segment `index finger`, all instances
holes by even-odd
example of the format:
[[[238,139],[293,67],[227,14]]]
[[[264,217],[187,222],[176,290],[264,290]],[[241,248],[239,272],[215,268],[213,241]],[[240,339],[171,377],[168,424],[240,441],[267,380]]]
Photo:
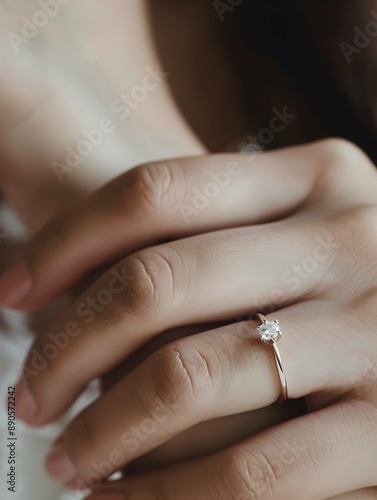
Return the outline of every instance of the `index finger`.
[[[0,305],[25,310],[35,309],[44,305],[58,294],[67,290],[90,271],[107,262],[117,260],[139,249],[160,241],[238,225],[264,222],[293,211],[309,194],[319,173],[315,152],[316,144],[297,148],[293,155],[291,149],[257,155],[218,155],[172,160],[139,166],[114,180],[70,212],[55,219],[27,245],[23,255],[5,274],[0,280]],[[263,185],[268,185],[269,197],[265,196]]]

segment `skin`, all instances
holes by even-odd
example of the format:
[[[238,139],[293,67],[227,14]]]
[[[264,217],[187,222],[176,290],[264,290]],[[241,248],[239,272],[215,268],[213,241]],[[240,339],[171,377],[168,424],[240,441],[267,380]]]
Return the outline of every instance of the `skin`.
[[[145,359],[76,418],[64,432],[47,461],[48,470],[57,479],[71,486],[93,486],[95,474],[105,477],[200,423],[267,407],[278,399],[280,389],[273,361],[267,348],[261,344],[250,313],[263,309],[281,322],[283,336],[278,345],[284,364],[290,398],[306,400],[309,413],[273,427],[204,457],[125,479],[96,489],[96,496],[117,492],[124,498],[204,499],[285,498],[322,499],[376,485],[375,451],[377,442],[376,413],[377,395],[375,317],[376,286],[375,235],[377,173],[374,166],[358,148],[342,140],[328,140],[306,146],[251,156],[221,155],[172,160],[139,166],[101,189],[78,208],[56,220],[32,240],[20,261],[1,279],[0,289],[12,287],[9,294],[0,298],[2,304],[21,309],[36,308],[75,284],[85,273],[107,261],[113,263],[34,344],[26,360],[18,391],[18,416],[30,424],[40,426],[55,420],[70,406],[89,381],[109,371],[159,333],[186,324],[228,322],[167,343]],[[212,177],[227,170],[234,172],[226,186],[185,225],[181,204],[193,206],[194,188],[202,190]],[[113,290],[112,301],[88,322],[79,312],[82,303],[106,291]],[[52,333],[66,331],[67,344],[40,369],[36,369],[35,357],[45,358]],[[112,279],[117,271],[127,277],[122,289],[114,290]],[[142,424],[155,426],[148,432]]]
[[[2,149],[3,162],[1,166],[2,190],[9,202],[18,210],[27,226],[32,233],[43,227],[47,220],[71,206],[125,168],[124,163],[135,164],[135,158],[127,158],[128,151],[124,151],[124,161],[122,165],[107,165],[105,170],[99,167],[95,154],[90,165],[85,165],[73,176],[68,177],[62,186],[56,189],[56,179],[51,176],[50,162],[61,156],[66,144],[77,142],[80,138],[79,132],[82,125],[75,114],[73,106],[69,111],[69,127],[58,126],[67,120],[67,100],[61,99],[63,87],[58,87],[59,79],[54,78],[55,88],[39,89],[38,95],[44,95],[40,102],[32,102],[27,92],[29,84],[35,86],[36,82],[25,81],[25,87],[17,85],[17,99],[12,98],[14,91],[14,79],[18,70],[7,57],[1,57],[6,69],[2,73],[2,93],[4,107],[1,119]],[[191,154],[201,153],[205,150],[184,125],[176,109],[167,120],[167,109],[175,109],[163,88],[152,96],[154,103],[148,102],[148,116],[144,116],[142,125],[138,119],[139,113],[131,115],[130,129],[124,129],[124,135],[129,137],[130,130],[142,129],[149,123],[152,130],[162,131],[162,127],[166,127],[165,132],[169,137],[176,135],[178,144],[183,139]],[[100,36],[96,37],[98,30],[89,33],[97,21],[93,14],[102,6],[91,3],[89,9],[85,8],[85,2],[75,2],[82,11],[81,36],[98,46],[96,52],[99,57],[99,66],[109,80],[110,85],[120,92],[124,90],[123,81],[137,81],[139,67],[131,65],[136,61],[131,59],[126,65],[127,54],[118,55],[122,65],[116,64],[110,72],[105,50],[102,58],[100,49],[103,45],[103,40]],[[31,131],[35,140],[36,125],[43,130],[47,129],[54,138],[52,150],[45,150],[45,137],[40,138],[42,146],[37,153],[28,140]],[[182,443],[186,446],[192,434],[186,431],[189,438],[175,446],[167,446],[163,456],[170,455],[170,461],[174,463],[174,457],[182,456]],[[234,426],[240,428],[240,419],[233,421],[228,417],[229,425],[222,427],[227,431],[220,431],[215,440],[221,448],[221,436],[234,432]],[[276,412],[266,411],[259,416],[270,425],[283,417]],[[227,119],[225,124],[216,124],[218,131],[213,139],[218,141],[219,136],[229,123],[229,113],[236,109],[235,102],[227,108]],[[155,55],[149,58],[150,45],[137,57],[142,71],[142,63],[157,60]],[[142,147],[137,152],[138,161],[144,161],[157,154]],[[107,50],[111,52],[115,46],[127,49],[129,40],[116,38],[113,48],[110,42]],[[373,493],[356,492],[341,498],[374,498]],[[245,413],[244,426],[251,434],[261,425],[256,425],[256,429],[252,429],[251,419]],[[122,8],[127,8],[127,19],[136,24],[128,7],[119,2],[117,14],[121,15]],[[198,434],[198,440],[203,445],[203,434],[208,440],[208,429],[212,424]],[[240,112],[232,121],[232,130],[243,120]],[[102,107],[91,104],[90,111],[96,110],[98,117],[102,117]],[[133,54],[136,47],[145,47],[141,42],[136,43],[133,32],[132,45]],[[113,30],[125,39],[129,30]],[[9,149],[11,143],[21,145],[17,150]],[[177,338],[188,333],[178,329]],[[217,93],[221,94],[220,79],[217,83]],[[33,158],[33,169],[30,168],[29,158]],[[154,463],[161,462],[161,454]],[[141,23],[142,30],[146,29],[145,24]],[[158,118],[161,114],[164,118],[163,122]],[[137,16],[143,12],[142,5]],[[224,98],[219,98],[219,102],[224,103]],[[159,153],[166,156],[169,151]],[[125,142],[119,137],[119,144]],[[24,156],[20,155],[20,151],[25,152]],[[13,27],[5,25],[7,30]],[[129,360],[122,365],[129,365]],[[183,18],[178,24],[182,26]],[[86,22],[88,30],[84,31]],[[233,441],[237,440],[236,432]],[[218,76],[219,67],[215,71]],[[210,43],[207,37],[205,43]],[[151,457],[146,462],[151,463]],[[120,71],[123,66],[124,74]],[[104,10],[101,15],[107,14]],[[257,420],[254,414],[253,421]],[[202,107],[207,103],[201,103]],[[213,129],[213,123],[209,128]]]

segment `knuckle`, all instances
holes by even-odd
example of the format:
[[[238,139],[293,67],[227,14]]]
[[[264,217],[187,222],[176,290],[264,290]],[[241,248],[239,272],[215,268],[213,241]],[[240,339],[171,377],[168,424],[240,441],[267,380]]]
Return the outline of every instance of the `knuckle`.
[[[270,498],[276,498],[278,475],[278,471],[274,462],[258,449],[255,449],[252,454],[243,450],[241,451],[230,453],[223,465],[221,475],[223,479],[223,487],[233,500],[245,500],[251,498],[256,500],[260,500]]]
[[[165,161],[163,162],[151,163],[143,165],[133,170],[120,186],[122,198],[126,202],[128,208],[131,203],[139,212],[150,215],[156,215],[161,214],[169,216],[179,207],[187,189],[186,186],[184,171],[180,163],[176,161]]]
[[[328,160],[328,164],[333,165],[340,165],[344,166],[351,165],[355,168],[355,160],[366,159],[367,157],[360,147],[354,143],[345,139],[336,137],[322,140],[321,143],[323,157]]]
[[[197,349],[191,346],[185,345],[185,342],[181,341],[170,345],[165,346],[159,350],[156,356],[156,363],[152,377],[154,381],[154,392],[164,401],[175,404],[179,408],[197,411],[205,400],[208,404],[208,398],[214,396],[213,392],[214,377],[212,364],[207,355],[202,353]]]
[[[143,252],[131,256],[128,260],[128,264],[130,273],[133,278],[128,289],[128,297],[132,303],[136,303],[143,306],[144,310],[154,312],[158,308],[160,301],[160,291],[163,285],[167,285],[167,270],[163,261],[159,261],[157,255],[149,251],[147,255]]]
[[[355,184],[365,183],[365,179],[362,173],[367,173],[369,177],[372,172],[375,178],[375,168],[370,160],[360,147],[347,140],[340,138],[331,138],[320,141],[319,157],[321,177],[321,181],[319,187],[321,191],[333,193],[339,191],[340,194],[346,192],[352,194],[355,188]]]
[[[179,294],[176,294],[175,286],[177,279],[177,267],[176,262],[179,257],[174,251],[152,249],[148,249],[136,253],[126,258],[118,269],[118,273],[128,276],[128,282],[121,294],[115,296],[110,308],[111,314],[117,317],[127,317],[128,320],[133,316],[140,317],[141,315],[149,317],[158,314],[159,316],[166,313],[166,308],[170,308],[175,307],[176,303],[179,299]]]

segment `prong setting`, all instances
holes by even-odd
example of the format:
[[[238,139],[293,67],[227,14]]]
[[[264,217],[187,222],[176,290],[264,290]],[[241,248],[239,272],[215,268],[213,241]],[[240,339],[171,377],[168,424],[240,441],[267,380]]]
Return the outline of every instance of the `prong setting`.
[[[261,325],[258,326],[257,329],[261,337],[261,340],[264,344],[271,345],[278,341],[282,335],[280,327],[278,320],[271,321],[264,319]]]

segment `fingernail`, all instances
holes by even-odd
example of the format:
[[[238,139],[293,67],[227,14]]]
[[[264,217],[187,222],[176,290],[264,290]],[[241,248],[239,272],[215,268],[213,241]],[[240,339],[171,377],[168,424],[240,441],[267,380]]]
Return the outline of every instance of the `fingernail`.
[[[109,492],[99,493],[97,492],[91,496],[86,499],[87,500],[125,500],[125,496],[122,494],[114,492]]]
[[[29,389],[24,381],[20,380],[16,386],[16,414],[17,418],[26,422],[31,421],[35,415],[37,411],[37,404]]]
[[[27,267],[23,260],[20,260],[9,268],[0,278],[0,302],[3,306],[10,307],[17,306],[20,301],[27,296],[32,286],[32,280]]]
[[[77,478],[77,472],[65,449],[64,442],[56,442],[53,446],[49,454],[46,459],[45,465],[48,473],[57,481],[63,484],[71,483],[73,481]]]

